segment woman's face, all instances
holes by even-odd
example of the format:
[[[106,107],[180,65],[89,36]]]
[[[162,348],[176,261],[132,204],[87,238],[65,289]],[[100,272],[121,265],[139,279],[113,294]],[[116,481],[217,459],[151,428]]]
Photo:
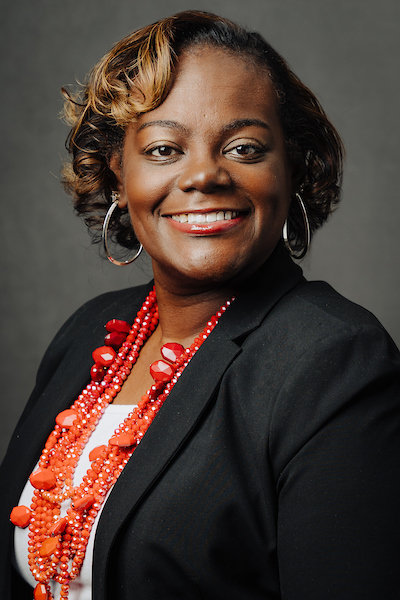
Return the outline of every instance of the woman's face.
[[[241,281],[257,269],[273,251],[281,235],[282,227],[287,215],[292,189],[292,170],[286,155],[283,132],[277,112],[275,92],[267,74],[247,61],[220,50],[205,48],[184,55],[180,61],[176,80],[165,101],[157,108],[141,116],[127,128],[121,167],[118,157],[112,157],[111,166],[118,178],[121,197],[120,206],[128,205],[135,233],[152,259],[155,280],[170,289],[199,291],[219,286],[231,280]]]

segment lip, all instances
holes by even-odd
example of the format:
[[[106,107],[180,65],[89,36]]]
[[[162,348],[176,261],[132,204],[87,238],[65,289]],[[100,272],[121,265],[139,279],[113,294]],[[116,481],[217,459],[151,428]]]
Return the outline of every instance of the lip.
[[[244,220],[246,213],[241,212],[232,218],[201,223],[202,222],[181,222],[177,221],[172,218],[175,215],[165,215],[170,225],[180,231],[197,235],[215,235],[232,229]],[[190,213],[175,213],[178,214],[198,214],[207,215],[208,213],[219,212],[214,210],[204,211],[190,211]],[[239,211],[228,211],[234,213]]]

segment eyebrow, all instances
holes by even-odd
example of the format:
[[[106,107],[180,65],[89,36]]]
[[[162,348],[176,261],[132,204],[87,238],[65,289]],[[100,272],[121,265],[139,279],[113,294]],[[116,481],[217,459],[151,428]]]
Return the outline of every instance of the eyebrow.
[[[188,132],[187,128],[183,125],[177,122],[170,120],[154,120],[156,121],[152,121],[144,123],[138,128],[137,132],[139,132],[144,129],[151,126],[159,126],[168,128],[173,129],[177,129],[183,132],[183,133],[187,133]]]
[[[259,119],[253,118],[247,119],[241,119],[235,120],[223,126],[222,130],[224,133],[241,129],[247,127],[254,126],[258,126],[268,130],[271,130],[267,123]],[[144,129],[151,126],[159,126],[171,129],[176,129],[184,133],[188,133],[188,129],[183,125],[175,121],[169,120],[157,120],[144,123],[138,128],[137,133]]]
[[[228,124],[223,127],[223,131],[226,132],[237,130],[247,127],[254,126],[258,126],[268,130],[271,130],[267,123],[259,119],[252,118],[250,119],[239,119],[232,122]]]

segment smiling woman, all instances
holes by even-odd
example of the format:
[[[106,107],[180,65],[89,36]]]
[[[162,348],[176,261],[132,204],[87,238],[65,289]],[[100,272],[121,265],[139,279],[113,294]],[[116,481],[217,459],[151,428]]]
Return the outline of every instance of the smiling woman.
[[[339,199],[342,150],[340,139],[316,99],[263,38],[213,14],[191,11],[166,18],[123,39],[96,65],[80,98],[66,94],[66,111],[73,127],[68,142],[73,161],[63,176],[77,208],[95,234],[101,229],[106,247],[109,232],[125,248],[144,247],[153,262],[154,283],[101,296],[81,307],[61,329],[43,359],[35,389],[13,437],[1,471],[1,509],[12,521],[1,520],[0,593],[2,600],[69,598],[73,600],[189,599],[228,600],[399,600],[400,522],[400,356],[391,339],[373,316],[336,293],[327,283],[306,281],[292,258],[305,253],[312,233],[324,222]]]

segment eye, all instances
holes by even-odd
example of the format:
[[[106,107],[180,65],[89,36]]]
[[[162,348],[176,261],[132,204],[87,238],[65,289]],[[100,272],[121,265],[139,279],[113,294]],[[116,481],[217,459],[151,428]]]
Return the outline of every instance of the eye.
[[[235,142],[230,144],[223,150],[223,154],[234,159],[238,160],[242,160],[251,162],[261,158],[266,152],[266,149],[260,144],[252,141],[252,142],[243,143],[239,143]]]
[[[161,161],[175,157],[183,153],[179,149],[173,146],[168,144],[163,143],[161,144],[153,145],[149,148],[144,151],[145,155],[152,159]]]

